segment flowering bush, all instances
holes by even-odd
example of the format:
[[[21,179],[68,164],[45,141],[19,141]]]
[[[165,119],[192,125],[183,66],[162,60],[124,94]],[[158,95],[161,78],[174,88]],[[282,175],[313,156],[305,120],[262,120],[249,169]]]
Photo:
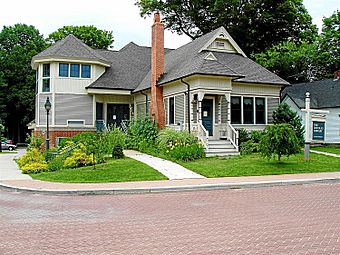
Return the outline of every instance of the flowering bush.
[[[24,167],[26,165],[34,163],[42,163],[46,164],[44,157],[37,148],[33,148],[33,149],[27,151],[27,153],[20,157],[17,161],[18,164],[20,168]]]
[[[47,163],[37,162],[34,162],[27,164],[21,167],[21,169],[24,174],[33,173],[38,173],[46,171],[48,171],[48,167]]]

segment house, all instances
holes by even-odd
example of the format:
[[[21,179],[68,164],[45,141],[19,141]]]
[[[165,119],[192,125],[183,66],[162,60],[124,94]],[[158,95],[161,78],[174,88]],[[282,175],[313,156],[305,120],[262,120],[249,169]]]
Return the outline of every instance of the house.
[[[308,91],[310,95],[310,108],[315,110],[311,113],[310,124],[311,143],[340,143],[340,81],[339,76],[335,76],[334,79],[327,79],[318,81],[295,84],[283,90],[282,101],[288,104],[300,117],[304,126],[306,126],[304,108],[305,110],[305,97]]]
[[[238,128],[261,129],[272,122],[272,113],[277,107],[280,101],[280,92],[287,82],[248,58],[225,29],[221,27],[177,49],[164,49],[164,27],[160,20],[160,15],[156,12],[152,29],[152,48],[139,46],[132,42],[118,51],[92,49],[71,34],[32,58],[32,67],[37,71],[37,84],[35,132],[43,132],[46,128],[46,114],[44,104],[48,96],[52,104],[50,115],[50,133],[51,143],[55,144],[60,137],[68,137],[84,131],[94,131],[104,125],[115,124],[119,126],[125,120],[130,120],[141,116],[150,115],[155,118],[160,127],[164,126],[188,130],[199,137],[209,154],[224,154],[228,152],[238,152]]]

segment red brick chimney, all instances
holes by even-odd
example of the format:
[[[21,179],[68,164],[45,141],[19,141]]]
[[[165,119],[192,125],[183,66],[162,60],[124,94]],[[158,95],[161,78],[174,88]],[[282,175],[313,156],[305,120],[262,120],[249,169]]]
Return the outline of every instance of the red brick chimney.
[[[152,26],[152,45],[151,68],[151,115],[157,122],[159,127],[162,128],[165,126],[165,116],[164,112],[163,91],[163,87],[157,85],[157,82],[161,76],[164,72],[164,25],[160,21],[160,15],[157,11],[154,15],[154,22]]]

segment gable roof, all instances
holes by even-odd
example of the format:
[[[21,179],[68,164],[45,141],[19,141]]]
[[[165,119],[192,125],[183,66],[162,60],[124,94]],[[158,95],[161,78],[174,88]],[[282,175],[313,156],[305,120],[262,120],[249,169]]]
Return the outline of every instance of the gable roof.
[[[50,58],[73,59],[77,59],[90,60],[98,62],[106,66],[109,66],[109,61],[95,50],[93,49],[71,34],[64,38],[58,41],[45,50],[36,55],[32,59],[32,64],[39,60],[42,60]]]
[[[288,95],[293,101],[300,109],[305,108],[305,95],[307,91],[310,92],[311,104],[311,108],[319,109],[322,108],[329,108],[340,107],[340,79],[335,80],[331,79],[326,79],[324,80],[295,84],[289,87],[287,87],[283,90],[282,97],[284,98]]]
[[[237,78],[242,82],[247,82],[256,83],[261,82],[270,84],[287,85],[290,84],[276,75],[248,58],[238,53],[212,52],[217,59],[217,61],[205,59],[209,51],[204,49],[209,41],[219,35],[221,28],[219,28],[202,36],[177,49],[165,54],[165,72],[158,82],[159,86],[166,83],[196,74],[211,75],[225,76]],[[148,73],[140,84],[135,90],[135,92],[150,88],[151,71]]]

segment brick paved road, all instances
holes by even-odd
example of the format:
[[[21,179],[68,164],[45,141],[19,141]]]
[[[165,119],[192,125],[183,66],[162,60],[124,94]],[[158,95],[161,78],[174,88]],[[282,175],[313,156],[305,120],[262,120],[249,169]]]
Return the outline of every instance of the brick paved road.
[[[340,184],[324,185],[293,186],[236,190],[225,190],[141,195],[66,197],[4,192],[0,190],[0,255],[31,254],[144,254],[205,254],[340,254]]]

